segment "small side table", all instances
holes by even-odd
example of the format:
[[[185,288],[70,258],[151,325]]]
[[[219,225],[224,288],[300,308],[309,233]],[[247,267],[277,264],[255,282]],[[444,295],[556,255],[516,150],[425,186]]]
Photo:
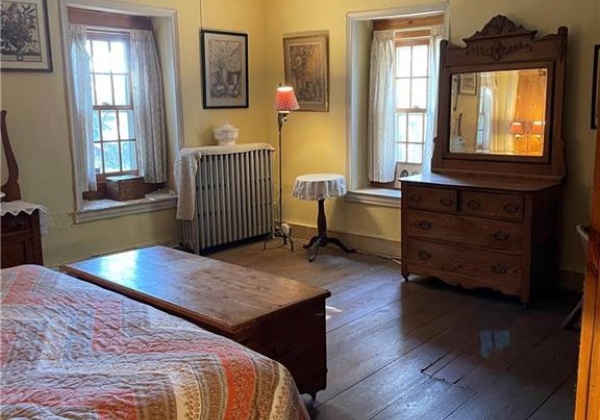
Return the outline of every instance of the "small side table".
[[[339,174],[333,174],[325,173],[323,174],[310,174],[297,177],[295,181],[293,193],[293,197],[303,200],[307,200],[318,201],[318,216],[317,221],[318,231],[318,235],[313,237],[305,247],[309,250],[309,262],[311,262],[316,258],[319,247],[326,247],[329,242],[336,245],[346,252],[354,252],[356,250],[346,247],[338,238],[328,237],[326,232],[327,228],[326,218],[324,208],[324,202],[326,198],[340,197],[346,194],[346,188],[344,176]]]

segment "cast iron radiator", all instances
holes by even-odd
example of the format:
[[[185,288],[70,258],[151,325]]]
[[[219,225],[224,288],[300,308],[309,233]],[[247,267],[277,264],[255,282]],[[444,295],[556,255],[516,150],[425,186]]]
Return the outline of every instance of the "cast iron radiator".
[[[200,155],[196,180],[196,211],[193,221],[182,221],[183,245],[192,250],[197,254],[204,254],[226,247],[264,237],[273,231],[273,194],[272,161],[273,148],[269,144],[253,143],[224,147],[219,146],[202,148]]]

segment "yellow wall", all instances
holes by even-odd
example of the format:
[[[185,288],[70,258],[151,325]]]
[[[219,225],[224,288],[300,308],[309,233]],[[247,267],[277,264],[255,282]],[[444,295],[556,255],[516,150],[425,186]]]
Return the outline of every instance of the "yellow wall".
[[[347,153],[346,112],[346,13],[353,11],[375,10],[431,3],[423,0],[287,0],[203,0],[201,8],[199,1],[181,0],[127,0],[131,3],[177,9],[179,25],[180,78],[182,90],[183,144],[187,146],[212,144],[211,129],[226,119],[240,129],[240,141],[268,141],[276,145],[276,117],[272,104],[274,89],[283,78],[282,34],[328,29],[330,45],[330,111],[326,113],[297,112],[291,115],[283,133],[284,214],[287,221],[313,227],[316,223],[316,206],[314,202],[301,202],[290,197],[294,178],[300,174],[316,172],[336,172],[346,174]],[[177,240],[178,234],[173,210],[74,225],[72,214],[74,209],[71,160],[62,54],[57,1],[48,1],[54,70],[52,73],[1,73],[2,108],[9,111],[8,122],[11,138],[20,165],[22,190],[25,199],[48,206],[50,213],[50,234],[43,238],[46,263],[52,265],[139,245]],[[580,244],[574,230],[575,224],[587,221],[591,183],[593,147],[593,133],[589,127],[591,70],[593,45],[600,42],[600,29],[596,22],[600,9],[598,0],[502,0],[452,0],[450,8],[451,41],[456,42],[480,29],[493,15],[501,13],[542,33],[555,32],[559,25],[570,27],[569,60],[565,125],[569,171],[565,193],[562,268],[581,271],[582,263]],[[207,29],[244,32],[249,33],[250,109],[202,110],[198,31],[201,25]],[[400,237],[400,215],[398,210],[335,200],[327,203],[329,229],[398,241]]]
[[[588,221],[592,170],[593,132],[589,126],[593,46],[600,42],[600,31],[597,19],[600,14],[600,3],[596,0],[527,0],[451,0],[450,5],[450,40],[455,43],[477,31],[496,14],[503,14],[529,28],[537,29],[540,34],[555,32],[559,26],[567,26],[569,30],[568,72],[565,123],[569,172],[564,197],[562,268],[581,272],[583,267],[582,249],[575,231],[575,224]],[[270,0],[267,5],[269,24],[267,30],[265,60],[275,64],[269,69],[267,84],[274,85],[283,78],[282,38],[284,34],[307,31],[328,30],[330,37],[330,111],[326,113],[295,112],[284,129],[284,195],[288,198],[296,175],[314,172],[338,172],[346,174],[347,133],[346,126],[346,87],[347,79],[346,56],[346,14],[352,12],[395,8],[429,3],[415,0],[352,0],[338,1],[300,0],[286,1]],[[362,235],[375,236],[398,241],[400,237],[400,211],[393,209],[361,205],[338,200],[326,203],[329,229]],[[289,222],[315,226],[315,204],[287,198],[284,205],[285,217]],[[268,132],[276,132],[274,121],[267,120]]]
[[[43,237],[45,265],[53,266],[91,256],[144,245],[178,241],[179,236],[174,209],[77,224],[73,220],[74,209],[73,182],[62,44],[60,30],[58,1],[50,0],[48,6],[53,65],[54,71],[50,73],[1,73],[2,108],[8,111],[7,123],[13,148],[19,164],[21,189],[25,200],[46,206],[49,211],[49,234]],[[128,0],[129,3],[177,10],[179,34],[180,75],[184,138],[180,143],[187,146],[213,143],[211,129],[226,118],[240,129],[240,141],[264,140],[264,117],[265,109],[263,89],[263,27],[262,0],[205,0],[203,6],[205,16],[202,22],[208,28],[249,33],[250,56],[250,108],[242,110],[202,110],[202,103],[199,49],[200,5],[198,1],[180,0]]]

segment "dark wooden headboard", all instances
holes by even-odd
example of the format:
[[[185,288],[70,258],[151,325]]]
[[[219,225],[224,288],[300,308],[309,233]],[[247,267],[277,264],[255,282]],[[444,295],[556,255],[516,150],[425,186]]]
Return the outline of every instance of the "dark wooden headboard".
[[[7,111],[2,109],[0,117],[1,119],[1,130],[2,144],[8,168],[8,178],[6,183],[0,189],[5,195],[1,200],[4,201],[12,201],[21,199],[21,193],[19,183],[18,184],[19,171],[17,163],[9,141],[8,132],[6,125],[6,117]]]

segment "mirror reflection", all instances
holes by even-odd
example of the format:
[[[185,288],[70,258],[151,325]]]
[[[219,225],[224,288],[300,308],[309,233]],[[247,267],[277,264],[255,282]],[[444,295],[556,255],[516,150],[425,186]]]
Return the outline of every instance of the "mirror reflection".
[[[453,74],[452,78],[450,140],[448,149],[453,153],[468,153],[525,156],[542,156],[544,151],[547,80],[547,69],[543,68]]]

